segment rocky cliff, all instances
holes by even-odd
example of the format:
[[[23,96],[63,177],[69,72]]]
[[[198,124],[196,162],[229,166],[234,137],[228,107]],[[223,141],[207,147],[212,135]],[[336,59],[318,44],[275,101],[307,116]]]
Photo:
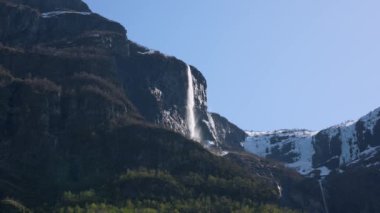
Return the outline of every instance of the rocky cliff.
[[[155,124],[175,131],[189,137],[189,128],[186,115],[188,82],[186,63],[174,57],[165,55],[159,52],[148,49],[128,40],[126,36],[126,31],[120,24],[106,19],[90,11],[82,1],[40,1],[34,0],[15,1],[2,1],[0,10],[4,16],[1,20],[0,41],[3,46],[3,55],[0,61],[4,67],[17,73],[17,77],[29,75],[42,78],[47,77],[55,81],[61,81],[63,73],[67,73],[71,71],[62,72],[61,69],[70,70],[71,64],[66,62],[64,66],[57,66],[56,70],[46,72],[46,63],[37,63],[39,55],[45,55],[54,58],[53,54],[59,54],[71,57],[75,54],[83,58],[92,56],[105,55],[109,58],[99,58],[97,64],[89,64],[83,63],[83,72],[94,72],[98,75],[103,70],[113,70],[113,75],[121,80],[123,89],[144,119]],[[194,106],[196,125],[199,132],[199,142],[213,141],[216,147],[231,148],[240,148],[238,138],[244,139],[240,136],[242,131],[236,127],[232,130],[212,129],[216,127],[221,128],[226,125],[209,125],[214,123],[207,110],[207,86],[205,78],[195,67],[191,67],[195,102]],[[22,65],[19,61],[27,55]],[[15,48],[13,53],[9,47]],[[24,48],[29,48],[25,54]],[[35,57],[29,57],[31,52]],[[217,134],[223,132],[223,136]],[[223,144],[235,144],[233,146]]]
[[[172,56],[166,55],[158,51],[152,50],[137,44],[129,40],[129,56],[121,68],[126,71],[120,73],[126,92],[145,119],[160,126],[170,129],[190,137],[189,125],[187,115],[187,110],[188,104],[187,93],[189,88],[187,71],[188,65],[184,62]],[[244,140],[245,136],[244,132],[226,119],[208,112],[207,99],[207,83],[201,72],[196,68],[190,65],[194,92],[194,104],[195,121],[199,136],[198,141],[208,146],[212,141],[213,146],[220,147],[224,149],[241,150],[240,142]]]
[[[222,145],[222,147],[226,149],[227,150],[243,150],[242,142],[244,141],[247,135],[247,134],[238,127],[232,123],[230,122],[224,117],[216,113],[209,113],[209,121],[204,123],[206,123],[209,127],[210,125],[213,134],[216,139],[216,141],[220,141]]]

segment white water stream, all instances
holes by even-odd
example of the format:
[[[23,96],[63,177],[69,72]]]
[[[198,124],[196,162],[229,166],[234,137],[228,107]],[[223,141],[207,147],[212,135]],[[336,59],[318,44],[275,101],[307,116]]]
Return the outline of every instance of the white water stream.
[[[187,116],[186,121],[187,119],[187,125],[189,129],[190,134],[190,138],[194,140],[199,141],[200,139],[199,135],[199,131],[197,130],[195,116],[195,110],[194,91],[193,78],[191,69],[189,65],[187,65],[188,88],[187,93]]]

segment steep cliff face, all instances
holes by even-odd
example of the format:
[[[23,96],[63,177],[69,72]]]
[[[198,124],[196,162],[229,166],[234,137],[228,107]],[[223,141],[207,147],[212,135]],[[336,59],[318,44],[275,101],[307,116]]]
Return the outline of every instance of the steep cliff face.
[[[245,149],[256,154],[284,162],[289,166],[295,168],[301,173],[306,175],[315,170],[323,175],[327,175],[333,170],[343,170],[349,167],[379,167],[380,163],[379,159],[380,151],[380,107],[356,121],[347,122],[316,132],[305,130],[283,130],[271,132],[249,132],[249,136],[246,140],[245,145]]]
[[[210,113],[209,116],[209,120],[208,122],[209,123],[205,122],[210,128],[216,139],[216,141],[220,141],[222,147],[228,150],[243,150],[242,142],[244,141],[247,136],[247,134],[237,126],[230,122],[224,117],[216,113]]]
[[[45,72],[40,66],[46,64],[35,63],[36,59],[31,57],[25,59],[26,63],[20,64],[15,62],[31,52],[38,57],[38,55],[61,54],[70,57],[74,54],[89,55],[102,55],[113,56],[106,61],[113,67],[115,77],[122,78],[125,91],[146,120],[184,135],[189,136],[189,129],[186,112],[188,83],[187,66],[183,61],[143,47],[127,40],[126,31],[121,25],[93,13],[85,6],[81,6],[80,1],[67,2],[55,1],[44,4],[32,1],[24,1],[20,4],[16,1],[3,1],[0,6],[5,18],[0,20],[2,27],[0,31],[0,41],[4,46],[8,46],[24,48],[29,46],[28,53],[14,52],[3,49],[3,56],[0,60],[5,67],[24,76],[29,73],[41,77],[51,77],[55,74],[63,75],[61,71]],[[236,143],[229,141],[229,137],[219,136],[217,132],[227,132],[223,130],[211,129],[210,123],[213,123],[207,111],[207,97],[206,93],[207,85],[205,78],[196,68],[191,66],[192,79],[194,91],[195,113],[196,126],[199,132],[199,138],[200,142],[213,141],[219,146],[224,143]],[[71,64],[66,62],[65,66],[56,67],[58,69],[66,69]],[[54,76],[57,81],[62,76]],[[94,64],[90,69],[97,69]],[[222,124],[217,126],[222,128]]]
[[[130,55],[123,65],[122,69],[127,71],[121,74],[126,92],[145,119],[151,122],[190,137],[190,128],[187,115],[189,82],[187,73],[188,65],[184,62],[172,56],[168,56],[157,51],[151,50],[129,41]],[[240,142],[244,140],[245,133],[226,119],[214,114],[208,112],[207,105],[207,84],[205,79],[199,70],[190,65],[194,94],[194,110],[196,127],[199,134],[198,140],[206,145],[211,141],[217,146],[227,149],[241,149]]]
[[[92,13],[80,13],[64,12],[53,14],[40,13],[38,9],[20,4],[16,4],[12,1],[0,1],[2,21],[0,37],[0,63],[3,68],[3,73],[7,73],[13,79],[9,85],[25,83],[49,84],[56,85],[57,91],[58,104],[62,109],[61,114],[66,118],[70,117],[69,111],[74,108],[82,108],[83,112],[78,114],[84,115],[102,111],[103,115],[109,118],[127,115],[139,116],[134,107],[125,96],[122,88],[117,84],[118,58],[127,57],[128,49],[127,40],[124,28],[120,25]],[[104,99],[109,99],[112,104],[90,110],[92,101],[85,99],[91,99],[91,95],[98,96]],[[83,100],[78,100],[74,97],[80,94],[84,95]],[[62,4],[71,5],[68,1]],[[9,101],[14,100],[10,96]]]
[[[12,183],[29,191],[28,183],[40,187],[41,191],[46,191],[50,187],[54,188],[63,183],[71,185],[79,179],[84,178],[83,174],[87,172],[97,177],[85,162],[78,162],[79,150],[84,150],[88,141],[97,141],[104,132],[110,131],[118,126],[143,121],[134,106],[126,96],[117,78],[118,68],[117,57],[127,57],[127,51],[118,48],[127,47],[125,31],[121,26],[92,13],[69,13],[45,14],[40,12],[39,8],[17,4],[12,1],[0,1],[0,18],[1,22],[0,45],[0,142],[1,146],[0,161],[4,163],[3,169],[8,170],[7,174],[19,177]],[[50,195],[46,194],[37,199],[46,200]],[[80,143],[84,146],[75,151],[75,145]],[[91,158],[91,153],[81,154]]]
[[[126,71],[122,77],[126,91],[138,108],[143,116],[149,121],[173,130],[184,135],[189,135],[189,129],[186,120],[187,94],[188,85],[187,82],[187,65],[183,62],[174,57],[165,55],[157,51],[149,50],[130,41],[130,56],[126,61],[124,70]],[[192,71],[195,81],[195,88],[200,88],[195,92],[196,96],[196,106],[197,112],[207,111],[206,98],[206,82],[202,75],[192,66]]]
[[[128,52],[128,47],[126,41],[126,30],[118,23],[111,21],[89,11],[83,12],[62,10],[62,11],[41,12],[38,10],[25,5],[15,4],[6,1],[0,3],[0,9],[3,15],[0,21],[1,26],[0,33],[0,40],[3,45],[7,45],[15,47],[45,47],[57,48],[63,51],[73,47],[78,48],[90,47],[94,49],[97,48],[117,54],[125,56]]]
[[[367,167],[379,167],[380,163],[378,159],[380,148],[380,107],[364,116],[355,122],[347,122],[321,131],[316,135],[314,143],[315,153],[313,157],[313,167],[324,166],[330,169],[333,169],[341,167],[362,166]]]

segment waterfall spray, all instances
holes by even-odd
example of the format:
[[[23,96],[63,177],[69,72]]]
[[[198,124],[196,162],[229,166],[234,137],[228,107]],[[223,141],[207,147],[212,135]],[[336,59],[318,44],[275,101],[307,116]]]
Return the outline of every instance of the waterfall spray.
[[[188,88],[187,93],[187,123],[189,130],[190,134],[190,138],[197,141],[201,138],[199,138],[199,134],[196,127],[195,115],[194,108],[195,108],[194,93],[193,78],[191,69],[189,65],[187,65]]]

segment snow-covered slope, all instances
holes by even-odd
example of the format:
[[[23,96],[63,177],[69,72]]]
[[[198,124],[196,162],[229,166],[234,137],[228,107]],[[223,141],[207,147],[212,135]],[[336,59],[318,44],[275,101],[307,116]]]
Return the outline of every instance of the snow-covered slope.
[[[332,170],[343,171],[345,168],[354,166],[369,167],[380,167],[380,107],[366,115],[356,121],[348,121],[338,125],[316,132],[308,130],[301,130],[297,129],[291,130],[280,130],[264,132],[247,131],[248,136],[244,144],[244,148],[248,151],[263,157],[269,158],[283,162],[288,166],[295,169],[301,174],[306,175],[318,173],[323,176],[328,175]]]
[[[286,163],[290,167],[297,169],[300,173],[305,174],[310,173],[312,166],[312,156],[315,152],[312,144],[312,136],[317,133],[309,130],[300,130],[296,129],[292,130],[280,130],[264,132],[257,132],[253,131],[247,132],[248,136],[244,144],[245,149],[258,155],[263,157],[267,157],[273,159]]]

